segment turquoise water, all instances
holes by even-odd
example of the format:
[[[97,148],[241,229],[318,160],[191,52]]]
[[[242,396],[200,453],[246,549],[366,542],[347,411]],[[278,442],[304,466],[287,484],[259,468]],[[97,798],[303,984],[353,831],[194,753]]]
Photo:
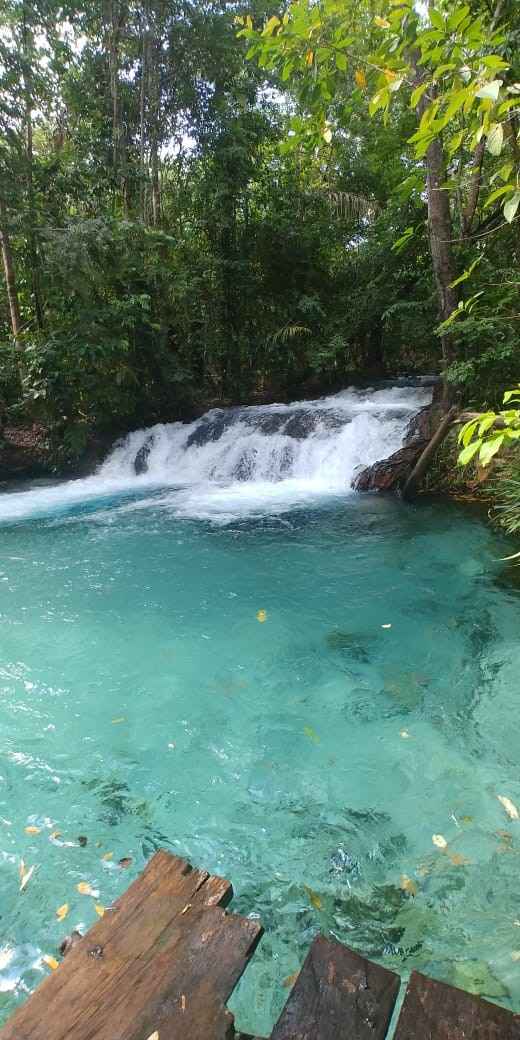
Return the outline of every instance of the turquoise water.
[[[410,508],[390,499],[352,496],[269,516],[251,516],[225,525],[179,518],[149,493],[146,505],[115,499],[70,514],[19,522],[0,529],[0,690],[2,695],[0,801],[0,1015],[5,1018],[47,972],[40,955],[54,954],[66,931],[94,923],[96,903],[107,906],[137,875],[154,849],[163,846],[233,880],[236,910],[260,915],[267,932],[232,1002],[240,1027],[266,1036],[288,994],[281,982],[297,970],[315,932],[322,930],[405,974],[413,967],[483,993],[505,1005],[520,1008],[520,913],[518,902],[520,822],[509,820],[496,795],[520,804],[518,593],[500,581],[507,546],[478,518],[447,504]],[[19,894],[19,859],[38,868]],[[84,880],[100,893],[97,898],[80,895],[75,887]],[[54,913],[65,902],[71,907],[62,924]],[[443,835],[448,849],[435,846],[432,836]],[[133,860],[125,870],[117,865],[123,856]]]

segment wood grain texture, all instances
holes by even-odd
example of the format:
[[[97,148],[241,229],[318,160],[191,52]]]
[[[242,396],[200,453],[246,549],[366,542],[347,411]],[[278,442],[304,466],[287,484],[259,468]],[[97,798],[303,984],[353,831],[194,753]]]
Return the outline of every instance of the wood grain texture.
[[[478,997],[444,983],[428,978],[417,972],[413,972],[408,987],[396,1030],[394,1040],[459,1040],[520,1040],[520,1019],[512,1013]]]
[[[315,939],[279,1020],[272,1034],[272,1040],[384,1040],[398,993],[400,981],[397,975],[363,958],[343,945],[320,936]]]
[[[233,1036],[233,1017],[224,1007],[262,934],[260,922],[226,914],[223,910],[233,895],[230,883],[191,867],[188,863],[161,850],[151,859],[141,876],[72,950],[57,970],[47,978],[0,1032],[0,1040],[146,1040],[157,1030],[161,1040],[223,1040]]]

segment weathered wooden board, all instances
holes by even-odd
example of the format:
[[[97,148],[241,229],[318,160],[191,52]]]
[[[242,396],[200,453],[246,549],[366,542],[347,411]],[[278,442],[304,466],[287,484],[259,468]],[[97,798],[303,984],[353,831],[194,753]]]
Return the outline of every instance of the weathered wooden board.
[[[384,1040],[400,986],[399,976],[365,959],[341,944],[318,936],[314,941],[300,973],[272,1035],[272,1040]]]
[[[229,882],[192,868],[184,861],[161,850],[152,858],[141,876],[71,951],[57,970],[47,978],[0,1032],[0,1040],[147,1040],[157,1030],[161,1040],[222,1040],[233,1035],[232,1016],[224,1007],[262,934],[260,922],[226,914],[222,908],[230,901],[233,892]]]
[[[520,1018],[508,1011],[478,997],[446,984],[428,978],[413,971],[408,987],[396,1030],[394,1040],[520,1040]]]

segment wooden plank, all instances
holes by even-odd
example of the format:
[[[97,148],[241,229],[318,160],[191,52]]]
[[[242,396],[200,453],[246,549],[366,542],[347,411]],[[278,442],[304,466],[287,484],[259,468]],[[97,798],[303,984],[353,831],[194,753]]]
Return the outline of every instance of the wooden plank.
[[[259,922],[223,912],[233,893],[229,882],[192,868],[184,861],[162,851],[157,853],[123,896],[70,952],[57,970],[43,982],[0,1032],[0,1040],[145,1040],[157,1030],[161,1040],[219,1040],[233,1035],[232,1016],[224,1007],[263,932]]]
[[[509,1011],[471,994],[444,983],[430,979],[414,971],[411,976],[396,1029],[394,1040],[520,1040],[520,1018]]]
[[[314,941],[279,1020],[272,1034],[272,1040],[384,1040],[400,986],[399,976],[367,960],[340,943],[318,936]]]

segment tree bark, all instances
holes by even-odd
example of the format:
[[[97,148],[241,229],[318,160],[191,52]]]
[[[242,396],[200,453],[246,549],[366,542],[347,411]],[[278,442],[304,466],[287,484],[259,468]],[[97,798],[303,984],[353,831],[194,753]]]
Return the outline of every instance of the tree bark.
[[[154,38],[152,47],[153,59],[150,73],[151,89],[151,118],[150,141],[151,185],[152,217],[153,226],[158,227],[161,222],[161,193],[160,174],[159,141],[160,97],[160,69],[159,65],[160,43],[160,37],[158,33]]]
[[[36,226],[36,212],[34,186],[33,119],[33,91],[32,72],[33,50],[33,33],[28,20],[28,5],[24,0],[22,12],[23,79],[25,118],[26,183],[27,187],[27,238],[29,258],[30,278],[36,321],[39,328],[43,328],[44,321],[42,300],[39,256],[35,230]]]
[[[22,347],[20,338],[22,326],[14,265],[7,223],[7,215],[5,201],[0,196],[0,243],[10,315],[13,338],[16,347],[21,351]]]
[[[126,178],[126,161],[119,87],[120,41],[127,15],[127,5],[116,0],[103,0],[103,19],[106,27],[105,40],[105,48],[108,58],[109,80],[109,87],[111,106],[112,132],[112,162],[115,182],[121,186],[125,208],[127,203]]]

